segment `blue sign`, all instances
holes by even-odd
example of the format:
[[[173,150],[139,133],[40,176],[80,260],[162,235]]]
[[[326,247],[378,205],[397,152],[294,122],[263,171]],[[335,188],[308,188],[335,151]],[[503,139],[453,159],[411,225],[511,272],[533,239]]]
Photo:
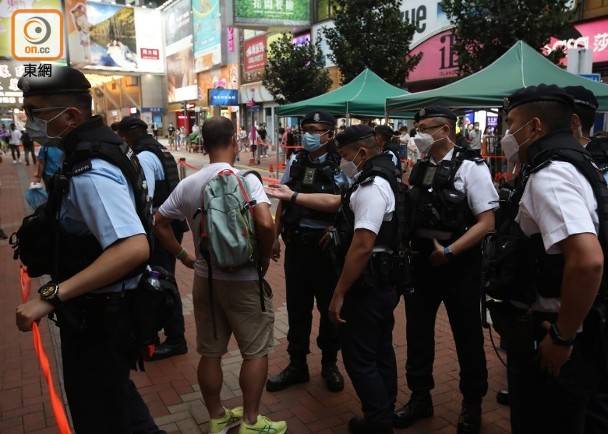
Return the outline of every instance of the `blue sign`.
[[[238,106],[238,90],[234,89],[209,89],[209,93],[208,98],[210,106]]]
[[[142,106],[141,111],[144,112],[160,113],[164,112],[164,109],[161,107],[143,107]]]
[[[597,82],[601,82],[601,75],[598,73],[592,73],[588,74],[577,74],[580,76],[589,80]]]

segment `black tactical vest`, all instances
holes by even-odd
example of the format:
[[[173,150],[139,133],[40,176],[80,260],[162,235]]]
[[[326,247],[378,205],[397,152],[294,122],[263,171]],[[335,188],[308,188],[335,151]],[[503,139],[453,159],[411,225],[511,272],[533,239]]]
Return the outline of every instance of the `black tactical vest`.
[[[329,152],[324,162],[320,163],[311,161],[307,151],[299,151],[290,168],[290,180],[287,184],[294,192],[305,193],[318,193],[341,194],[340,188],[337,184],[335,178],[340,172],[339,166],[340,162],[340,156],[335,152]],[[284,206],[282,219],[283,227],[283,231],[289,233],[299,228],[300,221],[304,218],[321,221],[327,224],[328,226],[334,223],[336,215],[333,213],[326,213],[309,209],[301,206],[286,202]]]
[[[136,154],[145,151],[152,152],[158,158],[162,165],[164,174],[164,180],[159,180],[155,181],[155,191],[153,199],[153,207],[157,208],[161,206],[180,181],[179,174],[176,162],[172,154],[162,145],[150,135],[148,134],[140,138],[132,148]]]
[[[546,254],[540,233],[527,238],[515,220],[523,193],[529,176],[547,167],[555,161],[563,161],[572,164],[587,180],[590,184],[598,204],[599,232],[598,237],[605,253],[608,245],[608,189],[601,173],[593,161],[591,154],[582,147],[569,132],[560,131],[543,138],[531,145],[528,151],[528,165],[523,171],[517,187],[509,193],[503,195],[497,216],[496,233],[490,235],[483,241],[483,284],[488,294],[497,299],[503,300],[516,301],[529,305],[535,301],[537,294],[547,298],[556,298],[560,296],[563,275],[564,259],[562,254]],[[606,288],[606,272],[603,279],[602,288]]]
[[[588,144],[586,148],[591,155],[595,163],[603,174],[606,174],[608,171],[608,137],[599,137],[591,140]]]
[[[485,164],[482,158],[475,152],[456,146],[451,160],[443,160],[437,165],[431,163],[429,159],[419,160],[412,170],[409,181],[412,188],[409,193],[410,209],[409,227],[413,239],[431,239],[435,238],[443,242],[450,242],[456,240],[468,230],[477,221],[468,205],[466,194],[456,189],[454,183],[457,171],[465,160],[469,160],[479,164]]]

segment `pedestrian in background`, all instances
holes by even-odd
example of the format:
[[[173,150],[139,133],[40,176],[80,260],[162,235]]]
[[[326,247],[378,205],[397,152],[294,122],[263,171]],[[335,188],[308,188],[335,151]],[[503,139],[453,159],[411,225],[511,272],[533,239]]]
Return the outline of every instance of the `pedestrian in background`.
[[[31,165],[30,164],[28,156],[31,155],[33,164],[36,165],[36,156],[34,150],[34,142],[26,131],[23,131],[21,137],[21,141],[23,145],[24,154],[24,158],[27,166]]]
[[[10,131],[9,146],[12,154],[13,164],[17,164],[20,160],[21,156],[19,147],[21,142],[21,131],[17,129],[14,123],[10,123]]]
[[[37,167],[32,181],[39,183],[42,179],[47,189],[49,188],[51,179],[61,168],[63,162],[64,154],[63,150],[56,146],[48,146],[44,145],[40,147],[37,159]]]

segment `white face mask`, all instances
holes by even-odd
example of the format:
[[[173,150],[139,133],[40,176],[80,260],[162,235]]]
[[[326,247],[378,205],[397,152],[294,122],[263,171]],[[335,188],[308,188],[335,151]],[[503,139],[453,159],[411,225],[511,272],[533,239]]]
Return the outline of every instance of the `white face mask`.
[[[414,137],[414,141],[419,151],[423,154],[427,154],[431,147],[434,142],[434,139],[431,134],[427,133],[417,133]]]
[[[353,159],[353,160],[348,160],[342,157],[340,164],[340,169],[345,176],[350,179],[354,179],[359,171],[358,166],[354,162],[354,158],[355,160],[359,154],[359,150]]]
[[[507,129],[503,137],[500,142],[503,152],[509,163],[515,164],[520,161],[519,154],[519,147],[528,141],[528,139],[521,144],[518,143],[515,135],[531,122],[528,121],[516,131],[512,133]]]

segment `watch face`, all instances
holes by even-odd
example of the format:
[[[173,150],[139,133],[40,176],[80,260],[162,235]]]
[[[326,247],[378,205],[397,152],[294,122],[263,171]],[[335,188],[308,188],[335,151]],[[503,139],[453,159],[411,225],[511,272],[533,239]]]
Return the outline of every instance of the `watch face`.
[[[47,284],[40,289],[40,295],[44,298],[48,298],[54,295],[54,294],[56,290],[56,286],[53,284]]]

